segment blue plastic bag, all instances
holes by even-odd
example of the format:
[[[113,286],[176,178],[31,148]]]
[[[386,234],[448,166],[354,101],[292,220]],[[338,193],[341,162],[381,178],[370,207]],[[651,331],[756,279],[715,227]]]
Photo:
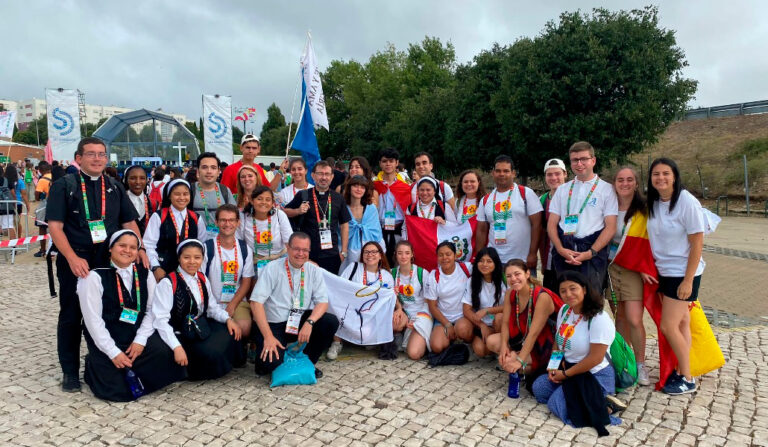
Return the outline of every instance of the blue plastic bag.
[[[283,363],[276,368],[272,373],[272,382],[270,387],[276,387],[286,385],[311,385],[317,382],[314,365],[303,351],[307,343],[303,343],[299,346],[297,341],[286,346]]]

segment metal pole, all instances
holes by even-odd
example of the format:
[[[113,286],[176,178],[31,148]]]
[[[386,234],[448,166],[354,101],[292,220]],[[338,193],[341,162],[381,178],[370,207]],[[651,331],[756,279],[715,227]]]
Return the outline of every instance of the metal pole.
[[[750,212],[749,188],[748,168],[747,165],[747,159],[746,155],[743,155],[744,171],[745,188],[746,206],[747,215],[749,218]]]
[[[697,171],[700,181],[701,189],[702,193],[702,197],[705,199],[707,198],[706,195],[706,191],[704,185],[703,179],[701,173],[700,167],[699,166],[697,162]]]
[[[39,119],[38,117],[35,121],[36,127],[37,141],[37,145],[40,146],[39,130],[38,121],[39,123]]]
[[[156,125],[156,121],[153,117],[152,121],[153,125],[153,153],[156,158],[157,156],[157,140]]]

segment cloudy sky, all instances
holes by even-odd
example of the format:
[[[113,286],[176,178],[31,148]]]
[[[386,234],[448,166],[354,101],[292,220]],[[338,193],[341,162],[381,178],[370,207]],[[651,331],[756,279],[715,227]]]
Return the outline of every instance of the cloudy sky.
[[[459,63],[468,61],[480,50],[489,48],[495,41],[506,45],[523,36],[534,36],[563,11],[608,6],[612,9],[635,9],[648,3],[635,1],[599,2],[584,0],[534,2],[514,1],[322,1],[259,2],[251,1],[159,1],[137,0],[121,2],[54,0],[0,1],[0,23],[5,43],[0,64],[0,98],[18,100],[44,96],[44,88],[66,87],[85,91],[87,103],[153,109],[199,117],[202,92],[232,95],[234,107],[256,106],[258,114],[253,128],[260,129],[268,105],[275,101],[288,116],[298,74],[298,62],[306,37],[306,31],[310,29],[321,70],[333,59],[364,61],[391,41],[399,50],[430,35],[454,43]],[[730,2],[705,0],[697,2],[663,1],[659,6],[662,25],[677,32],[677,42],[684,49],[689,65],[684,74],[699,81],[699,88],[692,106],[709,106],[768,99],[768,25],[760,22],[768,15],[768,2],[735,0]]]

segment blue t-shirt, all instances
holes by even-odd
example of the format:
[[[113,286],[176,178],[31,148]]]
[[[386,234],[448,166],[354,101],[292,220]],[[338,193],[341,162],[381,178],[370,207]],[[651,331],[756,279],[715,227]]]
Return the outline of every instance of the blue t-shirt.
[[[17,200],[20,203],[22,203],[22,196],[21,191],[26,190],[25,184],[23,178],[19,178],[17,182],[17,185],[15,189]]]

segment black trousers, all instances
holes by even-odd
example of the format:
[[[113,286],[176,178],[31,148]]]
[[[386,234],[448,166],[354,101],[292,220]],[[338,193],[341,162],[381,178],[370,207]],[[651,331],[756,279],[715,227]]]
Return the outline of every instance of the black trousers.
[[[76,290],[78,278],[73,274],[65,257],[59,253],[56,260],[57,277],[59,282],[59,293],[60,309],[57,327],[57,348],[60,365],[64,374],[78,375],[80,364],[80,347],[83,328],[82,315]],[[76,255],[86,260],[90,269],[106,266],[102,250],[97,248],[92,251],[75,250]]]
[[[338,320],[335,315],[326,312],[314,325],[308,342],[303,351],[314,364],[318,361],[323,351],[327,350],[333,341],[333,337],[338,328],[339,324]],[[275,359],[273,355],[272,361],[266,360],[262,360],[260,356],[264,345],[264,337],[257,328],[254,333],[257,356],[255,363],[255,373],[261,375],[270,373],[283,362],[284,354],[284,350],[278,347],[279,358]],[[287,322],[280,323],[269,323],[272,333],[280,342],[284,347],[289,343],[297,341],[297,335],[289,334],[285,332]],[[306,320],[311,314],[312,310],[306,310],[302,316],[299,328],[301,328]]]

